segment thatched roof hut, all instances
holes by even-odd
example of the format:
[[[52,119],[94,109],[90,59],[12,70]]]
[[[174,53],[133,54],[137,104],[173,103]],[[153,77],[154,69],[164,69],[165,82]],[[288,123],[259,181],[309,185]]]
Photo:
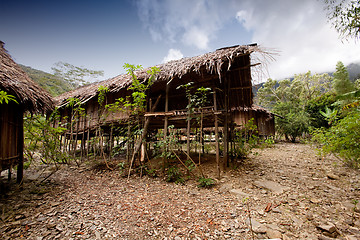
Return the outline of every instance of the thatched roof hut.
[[[255,44],[250,45],[236,46],[223,48],[198,56],[172,61],[155,66],[161,70],[150,88],[146,93],[147,99],[146,111],[142,117],[145,121],[142,136],[148,132],[154,133],[159,129],[163,129],[166,136],[167,127],[171,125],[178,129],[186,129],[187,139],[187,150],[190,154],[189,140],[191,128],[210,128],[215,129],[215,135],[219,135],[218,127],[222,127],[224,146],[228,145],[230,127],[237,125],[236,116],[243,113],[248,113],[244,109],[252,109],[253,100],[251,68],[261,63],[252,63],[250,55],[255,52],[266,54]],[[129,89],[132,83],[132,78],[128,75],[120,75],[113,78],[100,82],[87,85],[56,97],[56,104],[59,108],[60,116],[70,128],[67,135],[71,139],[79,139],[86,141],[91,138],[91,133],[99,133],[98,128],[102,128],[111,139],[114,126],[127,127],[132,113],[128,111],[108,112],[99,106],[98,99],[100,86],[107,88],[106,103],[110,104],[115,102],[120,97],[124,98],[132,93]],[[191,82],[192,86],[191,94],[195,94],[200,87],[212,89],[206,93],[208,100],[205,105],[191,113],[191,118],[187,105],[190,100],[185,89],[179,87]],[[75,116],[74,111],[67,107],[69,98],[75,98],[79,100],[85,110],[85,114],[81,116]],[[134,73],[140,81],[145,81],[151,76],[146,72],[150,69],[145,69]],[[253,109],[251,114],[255,117],[259,115],[262,111]],[[201,124],[194,118],[202,117]],[[235,115],[235,109],[242,109]],[[245,119],[239,119],[239,125]],[[224,150],[226,156],[228,151]],[[73,123],[76,118],[76,124]]]
[[[231,71],[241,66],[244,70],[248,70],[251,68],[249,59],[243,59],[239,57],[248,56],[252,53],[261,50],[256,44],[251,45],[236,46],[219,49],[213,52],[207,53],[199,56],[172,61],[155,66],[161,70],[157,76],[153,88],[157,88],[164,85],[172,79],[173,83],[175,79],[181,79],[180,85],[192,81],[200,83],[200,79],[207,81],[210,79],[217,78],[219,83],[223,83],[227,72]],[[123,74],[104,81],[87,85],[61,95],[55,98],[57,107],[66,105],[67,101],[70,97],[77,98],[83,103],[84,103],[97,96],[99,86],[103,86],[108,88],[110,94],[118,92],[130,86],[132,82],[131,76]],[[145,70],[135,72],[139,80],[146,80],[150,75],[146,72],[150,69],[143,69]],[[243,91],[247,95],[242,98],[245,100],[245,105],[251,105],[252,101],[252,96],[251,91]],[[251,84],[251,75],[242,78],[242,82]]]
[[[24,111],[28,111],[32,113],[44,113],[53,110],[53,101],[50,95],[29,77],[12,59],[4,47],[4,43],[0,40],[0,89],[16,97],[16,98],[19,103],[23,107]]]
[[[148,93],[148,111],[152,103],[154,103],[159,95],[161,95],[160,102],[155,110],[156,114],[150,116],[156,116],[152,121],[151,128],[157,128],[163,125],[165,111],[167,116],[174,115],[174,118],[169,117],[171,123],[177,127],[183,127],[187,124],[183,120],[187,116],[178,116],[186,114],[186,108],[187,102],[184,89],[179,89],[176,87],[193,81],[194,90],[200,87],[207,87],[218,91],[217,96],[217,109],[222,111],[236,107],[252,107],[253,100],[251,74],[251,67],[261,63],[251,64],[250,55],[254,52],[258,52],[263,53],[262,49],[255,44],[250,45],[235,46],[218,49],[218,50],[198,56],[172,61],[155,66],[161,69]],[[99,86],[108,87],[107,99],[107,103],[113,103],[116,99],[130,95],[132,93],[127,89],[132,83],[131,76],[124,74],[107,80],[87,85],[61,95],[55,98],[56,104],[60,109],[60,114],[64,117],[71,115],[71,111],[65,107],[68,103],[68,98],[76,98],[82,103],[89,118],[81,120],[78,126],[79,130],[92,128],[97,124],[98,112],[98,108],[97,97],[99,93]],[[126,120],[129,115],[123,113],[110,114],[105,122],[118,122],[118,120]],[[137,77],[140,81],[144,81],[149,78],[148,69],[144,69],[135,73]],[[209,127],[213,126],[213,110],[209,109],[209,119],[205,119],[205,126]],[[210,96],[210,102],[209,106],[213,106],[212,96]],[[166,94],[170,97],[166,100]],[[165,109],[166,101],[168,107]],[[168,93],[165,92],[168,86]]]
[[[23,134],[23,116],[24,112],[37,113],[47,113],[53,109],[53,101],[49,94],[34,82],[30,78],[12,59],[4,47],[4,43],[0,40],[0,90],[15,97],[17,102],[18,103],[12,101],[7,104],[6,103],[0,104],[0,170],[9,169],[16,164],[18,164],[18,181],[21,181],[22,177],[23,149],[23,143],[24,139]]]

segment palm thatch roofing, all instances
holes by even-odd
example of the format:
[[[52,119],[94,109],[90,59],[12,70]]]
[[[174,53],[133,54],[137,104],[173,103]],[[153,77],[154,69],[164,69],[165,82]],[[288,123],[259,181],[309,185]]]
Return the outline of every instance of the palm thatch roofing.
[[[229,47],[219,49],[215,51],[194,57],[188,58],[183,58],[179,60],[175,60],[155,66],[160,69],[160,73],[156,77],[155,82],[168,81],[174,78],[178,78],[180,79],[184,76],[191,73],[201,75],[205,73],[210,74],[217,75],[221,82],[224,71],[228,70],[231,68],[233,61],[239,57],[250,54],[257,51],[261,52],[261,49],[255,44],[251,45],[240,45]],[[131,85],[132,81],[131,76],[123,74],[107,80],[87,85],[61,95],[55,98],[56,105],[60,107],[67,105],[67,99],[71,98],[75,98],[79,99],[81,103],[85,103],[97,95],[99,86],[107,87],[110,93],[114,93]],[[150,76],[147,72],[149,68],[143,70],[134,72],[140,81],[147,80]],[[245,67],[250,67],[250,65]]]
[[[23,106],[24,111],[28,111],[31,113],[45,113],[51,111],[53,108],[54,104],[51,96],[37,84],[15,63],[4,47],[4,42],[0,41],[0,89],[16,97],[17,101]]]

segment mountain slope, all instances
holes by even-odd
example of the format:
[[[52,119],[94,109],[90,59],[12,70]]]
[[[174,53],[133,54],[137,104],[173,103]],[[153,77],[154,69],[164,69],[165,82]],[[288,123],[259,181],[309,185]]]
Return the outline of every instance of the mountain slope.
[[[29,76],[33,81],[37,82],[40,86],[46,90],[53,96],[57,96],[72,89],[71,85],[63,79],[62,79],[51,74],[40,70],[34,69],[30,67],[19,64],[18,64]]]

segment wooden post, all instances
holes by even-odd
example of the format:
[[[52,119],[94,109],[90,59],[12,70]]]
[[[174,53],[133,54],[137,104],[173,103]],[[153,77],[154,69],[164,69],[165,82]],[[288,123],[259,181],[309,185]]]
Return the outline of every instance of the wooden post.
[[[220,179],[220,167],[219,150],[219,135],[218,124],[217,107],[216,90],[216,89],[213,90],[214,104],[214,116],[215,134],[215,140],[216,154],[217,172],[217,178]]]
[[[90,134],[90,128],[91,120],[91,116],[90,114],[90,118],[87,125],[88,125],[87,128],[88,128],[87,135],[87,148],[86,150],[87,158],[89,161],[89,152],[91,147]]]
[[[224,96],[225,103],[225,118],[223,130],[224,132],[223,136],[224,154],[223,152],[224,158],[224,167],[229,167],[228,154],[228,116],[228,107],[229,109],[228,102],[228,80],[229,79],[225,78],[224,82],[225,90],[224,88],[225,95]]]
[[[18,131],[18,152],[19,160],[18,158],[17,177],[17,183],[21,184],[23,180],[23,164],[24,156],[23,158],[24,144],[24,134],[23,115],[23,111],[19,111],[19,117],[18,115],[19,120]],[[11,174],[11,170],[9,168],[9,170]]]
[[[109,139],[110,143],[109,150],[108,159],[111,160],[111,158],[113,147],[113,122],[111,122],[111,127]]]
[[[167,142],[168,128],[168,117],[169,116],[165,115],[164,122],[164,126],[163,135],[165,142]],[[169,88],[170,82],[166,84],[165,102],[165,113],[169,112],[168,111],[168,104],[169,100],[168,98],[169,92]],[[163,158],[163,169],[165,170],[166,165],[167,163],[167,159],[165,158]],[[165,144],[163,147],[163,152],[166,152],[168,150],[168,146]]]
[[[169,95],[168,97],[169,91],[169,84],[166,84],[166,88],[165,103],[165,113],[169,112],[168,111],[168,105],[169,99],[168,100]],[[168,121],[168,117],[169,116],[165,115],[164,126],[164,138],[168,137],[167,136]]]
[[[131,143],[130,145],[131,141],[131,128],[130,121],[130,117],[129,115],[128,124],[127,139],[127,151],[126,155],[127,163],[130,163],[130,149],[131,145],[130,147]]]
[[[83,124],[82,128],[83,130],[81,142],[81,153],[80,162],[84,161],[83,160],[84,153],[85,149],[85,141],[86,143],[85,136],[85,127],[86,119],[86,115],[84,115],[83,118]]]
[[[190,160],[190,134],[191,122],[190,109],[188,109],[187,114],[187,160]],[[190,97],[188,100],[188,104],[190,104]]]

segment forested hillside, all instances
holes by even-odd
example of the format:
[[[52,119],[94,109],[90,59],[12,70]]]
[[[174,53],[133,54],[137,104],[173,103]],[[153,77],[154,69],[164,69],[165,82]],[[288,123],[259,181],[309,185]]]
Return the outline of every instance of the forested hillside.
[[[72,89],[71,85],[68,82],[61,78],[49,73],[26,66],[19,64],[20,67],[29,75],[31,79],[38,83],[41,87],[45,89],[53,96],[57,96]]]
[[[360,79],[360,62],[358,63],[350,63],[350,64],[346,66],[349,76],[350,81],[355,82],[355,80]],[[262,86],[263,88],[264,83],[265,82],[253,85],[253,90],[254,96],[256,96],[258,91]],[[332,76],[334,72],[328,72],[329,75]],[[293,77],[289,77],[290,80],[293,80]],[[278,87],[278,85],[275,86]]]

